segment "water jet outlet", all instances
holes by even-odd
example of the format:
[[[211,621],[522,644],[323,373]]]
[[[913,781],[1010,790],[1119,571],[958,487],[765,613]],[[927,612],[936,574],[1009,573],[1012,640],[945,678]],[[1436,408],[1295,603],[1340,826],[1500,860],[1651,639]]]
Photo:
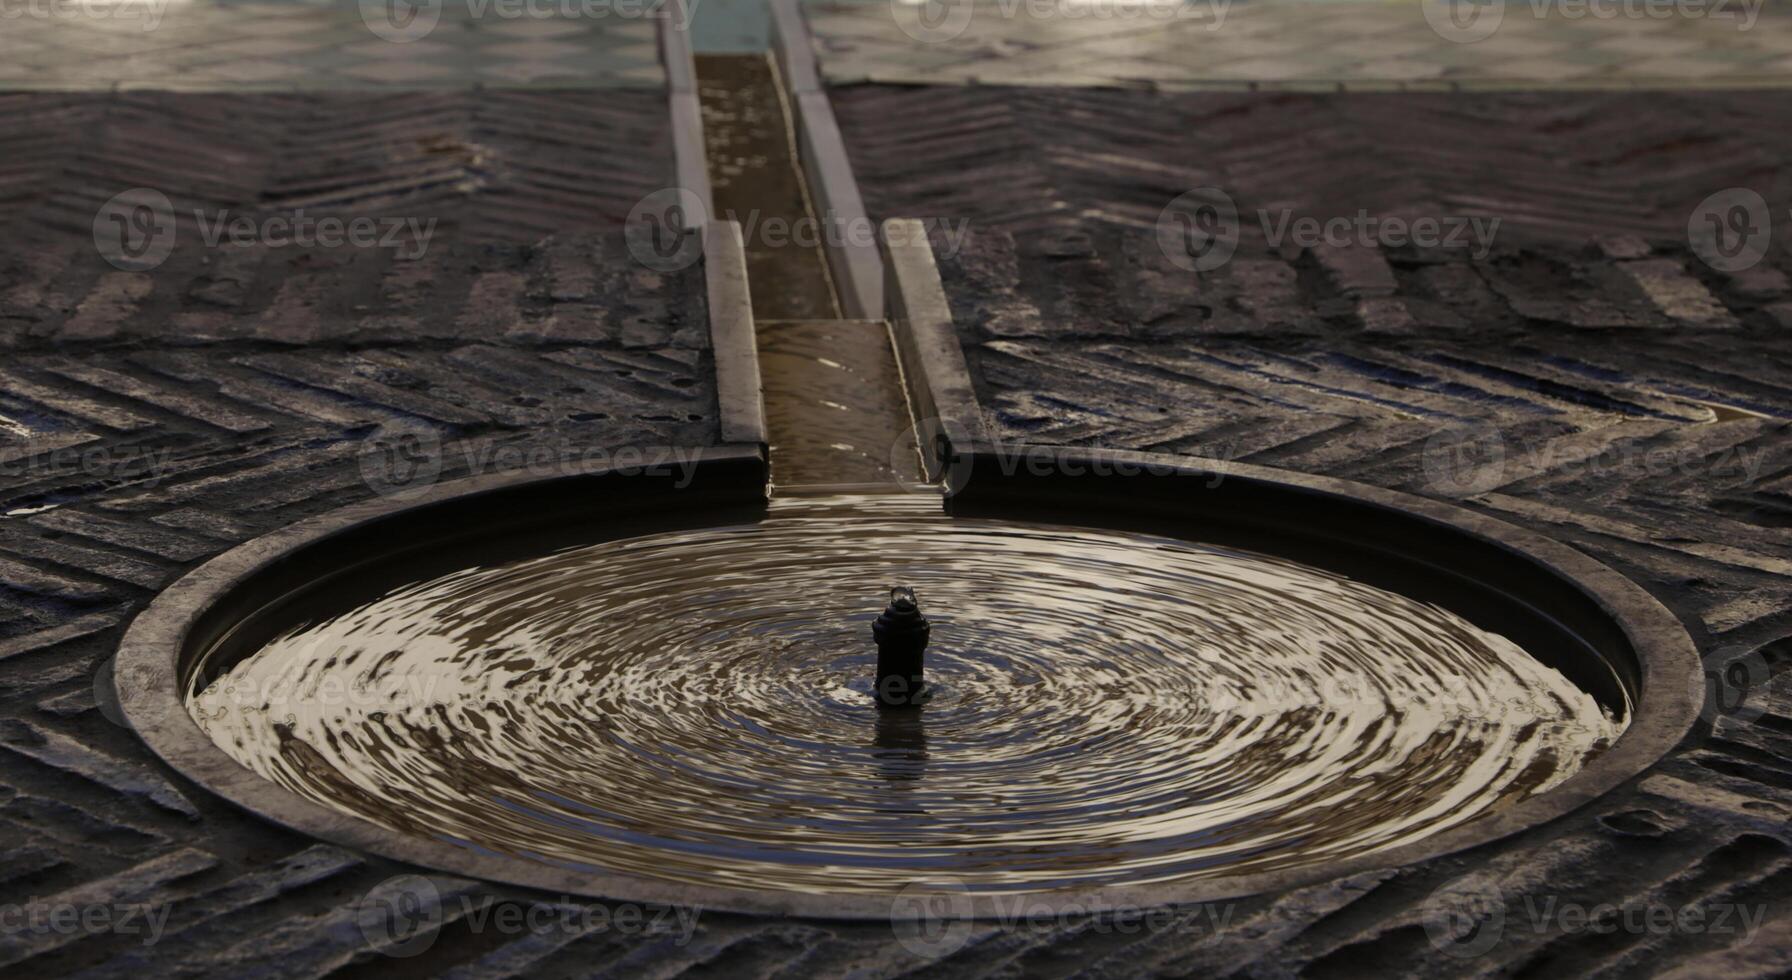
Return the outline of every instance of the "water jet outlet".
[[[918,599],[913,589],[899,586],[892,589],[888,606],[872,625],[873,638],[878,648],[877,682],[876,693],[881,707],[908,707],[918,705],[923,699],[924,676],[923,653],[929,641],[931,625],[919,609]]]

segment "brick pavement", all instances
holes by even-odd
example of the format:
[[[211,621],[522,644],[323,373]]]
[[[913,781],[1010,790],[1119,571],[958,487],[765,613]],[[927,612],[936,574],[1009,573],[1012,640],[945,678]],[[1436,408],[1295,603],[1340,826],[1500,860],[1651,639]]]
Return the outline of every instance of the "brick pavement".
[[[470,976],[527,968],[570,945],[582,969],[650,955],[668,964],[696,961],[732,934],[720,923],[704,934],[711,947],[656,953],[656,938],[575,932],[542,938],[451,926],[431,956],[390,960],[356,925],[362,897],[405,869],[283,832],[195,789],[154,760],[108,705],[107,664],[125,624],[158,590],[214,553],[295,520],[374,495],[394,481],[388,440],[407,436],[439,448],[440,479],[626,446],[715,444],[719,438],[702,266],[659,274],[634,263],[618,229],[637,198],[668,183],[673,168],[662,92],[455,90],[355,93],[11,92],[0,96],[5,243],[0,252],[0,690],[0,908],[35,898],[54,906],[167,908],[158,943],[130,930],[72,933],[9,929],[0,939],[0,967],[45,975],[304,975],[460,964]],[[207,242],[204,225],[235,217],[292,219],[303,213],[317,219],[432,222],[427,249]],[[172,238],[160,261],[118,268],[102,257],[107,199],[148,189],[166,197]],[[539,898],[433,875],[445,895],[538,906]]]
[[[971,218],[971,243],[942,264],[985,407],[1011,438],[1224,456],[1442,495],[1560,537],[1633,576],[1683,618],[1715,665],[1766,666],[1780,681],[1759,718],[1723,717],[1634,784],[1567,818],[1468,855],[1237,903],[1228,930],[1126,935],[1069,923],[1044,930],[988,925],[939,963],[902,946],[888,927],[703,914],[691,942],[584,926],[542,935],[473,928],[457,899],[550,908],[555,899],[428,873],[451,910],[440,938],[413,956],[394,960],[361,929],[365,905],[394,895],[408,869],[287,834],[193,789],[109,720],[99,679],[124,622],[169,580],[230,544],[376,491],[364,461],[369,438],[390,427],[439,435],[452,477],[490,448],[716,441],[699,269],[658,277],[629,266],[611,228],[667,172],[660,97],[405,93],[390,102],[311,95],[12,94],[0,98],[11,156],[0,163],[10,242],[0,260],[0,832],[0,893],[80,904],[165,904],[166,937],[33,935],[0,939],[0,965],[43,975],[203,974],[540,976],[1443,975],[1772,975],[1787,969],[1792,927],[1782,897],[1792,883],[1792,700],[1784,686],[1792,639],[1792,471],[1783,250],[1743,275],[1717,275],[1686,252],[1688,210],[1718,186],[1752,186],[1783,208],[1777,107],[1753,96],[1486,96],[1449,102],[1207,94],[1162,102],[1141,92],[857,89],[832,92],[873,214]],[[1274,249],[1255,232],[1197,288],[1143,237],[1169,198],[1203,184],[1228,188],[1241,210],[1503,215],[1509,231],[1484,258],[1410,250]],[[92,249],[93,218],[110,195],[140,185],[160,189],[180,211],[437,217],[442,237],[420,258],[306,249],[211,249],[182,227],[170,258],[146,274],[112,268]],[[1572,902],[1764,904],[1771,912],[1749,944],[1723,933],[1595,934],[1532,926],[1526,898]],[[1487,958],[1443,958],[1426,937],[1427,896],[1466,873],[1501,886],[1510,925]],[[1445,425],[1505,452],[1465,471],[1426,468],[1427,441]],[[1654,457],[1674,466],[1666,476],[1621,467]]]
[[[991,434],[1007,440],[1178,453],[1327,474],[1454,501],[1568,542],[1634,578],[1686,622],[1715,676],[1752,676],[1762,713],[1720,713],[1638,781],[1571,816],[1499,844],[1373,878],[1281,897],[1247,916],[1256,931],[1132,944],[1104,958],[1064,938],[1037,938],[1029,965],[1073,963],[1098,975],[1307,976],[1779,975],[1792,955],[1792,639],[1792,358],[1785,343],[1792,257],[1780,242],[1750,269],[1724,274],[1694,255],[1686,227],[1699,200],[1726,185],[1757,187],[1784,213],[1776,103],[1762,95],[1232,95],[851,86],[830,91],[871,215],[970,219],[962,248],[934,229],[944,283]],[[1374,214],[1503,216],[1508,226],[1486,249],[1273,244],[1249,216],[1261,209],[1324,220],[1362,209]],[[1762,934],[1622,931],[1594,936],[1537,913],[1547,903],[1760,904],[1766,921]],[[1179,194],[1202,185],[1225,189],[1243,219],[1234,257],[1209,271],[1188,271],[1158,244],[1157,217]],[[1496,884],[1506,928],[1487,954],[1458,960],[1436,950],[1425,931],[1432,890],[1463,880]],[[963,954],[949,963],[975,976],[981,962]]]
[[[1647,4],[1620,0],[1198,0],[1147,2],[1132,0],[964,0],[929,4],[848,1],[805,5],[823,75],[831,86],[857,83],[1142,88],[1170,91],[1217,90],[1337,91],[1783,87],[1792,81],[1792,18],[1781,5],[1701,2]]]
[[[0,46],[0,90],[351,91],[493,88],[661,88],[666,78],[658,60],[655,19],[638,15],[648,6],[592,3],[575,6],[502,2],[429,2],[414,4],[375,2],[170,2],[166,0],[92,0],[84,3],[20,0],[7,6]]]

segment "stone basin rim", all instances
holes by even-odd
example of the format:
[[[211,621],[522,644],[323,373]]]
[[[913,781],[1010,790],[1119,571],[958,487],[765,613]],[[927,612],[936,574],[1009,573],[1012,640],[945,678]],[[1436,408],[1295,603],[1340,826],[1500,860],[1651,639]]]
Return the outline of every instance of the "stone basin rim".
[[[390,830],[302,798],[239,764],[213,742],[189,715],[183,694],[200,652],[191,646],[204,617],[265,579],[272,580],[290,560],[434,512],[473,512],[529,500],[584,500],[594,487],[652,496],[653,478],[617,473],[607,464],[552,477],[500,474],[464,478],[412,494],[357,503],[275,530],[212,558],[168,587],[130,624],[114,661],[113,680],[123,716],[159,757],[205,790],[261,818],[318,839],[429,869],[567,896],[815,919],[902,920],[938,915],[923,896],[945,895],[955,917],[1000,919],[1020,903],[1030,913],[1145,909],[1235,899],[1415,864],[1493,842],[1574,812],[1649,768],[1691,731],[1703,700],[1703,675],[1696,648],[1681,622],[1644,589],[1597,560],[1543,535],[1456,505],[1341,480],[1242,464],[1205,465],[1199,459],[1148,453],[1050,448],[1049,457],[1072,472],[1149,466],[1151,475],[1101,477],[1002,473],[1001,459],[987,446],[956,453],[970,476],[947,503],[954,515],[1046,503],[1055,508],[1113,499],[1118,480],[1158,495],[1197,493],[1208,483],[1288,508],[1349,507],[1405,525],[1413,535],[1451,538],[1512,557],[1552,588],[1568,587],[1610,621],[1636,658],[1629,725],[1618,741],[1558,787],[1409,844],[1310,867],[1155,884],[989,895],[924,886],[891,894],[799,893],[678,883],[626,875],[579,873],[517,858],[491,856]],[[697,466],[692,503],[751,507],[764,502],[767,470],[762,447],[746,445],[692,450]]]

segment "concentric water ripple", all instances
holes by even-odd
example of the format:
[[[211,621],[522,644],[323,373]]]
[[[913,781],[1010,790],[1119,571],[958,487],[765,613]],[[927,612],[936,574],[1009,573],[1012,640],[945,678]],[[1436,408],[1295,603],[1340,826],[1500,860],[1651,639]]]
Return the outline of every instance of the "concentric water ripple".
[[[1410,842],[1561,782],[1623,728],[1586,694],[1515,646],[1445,611],[1315,569],[1251,553],[1108,531],[944,518],[935,499],[869,496],[777,501],[763,524],[672,533],[585,547],[500,567],[472,569],[401,589],[346,615],[281,637],[193,696],[192,715],[238,761],[301,795],[393,829],[561,866],[760,889],[885,892],[917,880],[961,882],[975,892],[1146,882],[1305,866]],[[895,582],[915,586],[935,627],[927,665],[934,698],[918,712],[876,709],[869,625]]]

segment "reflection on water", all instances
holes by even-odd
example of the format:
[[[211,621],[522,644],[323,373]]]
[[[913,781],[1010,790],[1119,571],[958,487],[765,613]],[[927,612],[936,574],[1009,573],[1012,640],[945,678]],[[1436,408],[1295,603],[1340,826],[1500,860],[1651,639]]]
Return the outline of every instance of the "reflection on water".
[[[921,481],[920,462],[888,330],[882,321],[785,321],[758,324],[758,345],[772,463],[772,481],[777,492],[808,491],[845,485],[884,486],[896,491],[899,483],[915,484]]]
[[[880,891],[953,876],[978,892],[1157,881],[1305,866],[1409,842],[1560,782],[1622,728],[1586,695],[1510,643],[1430,606],[1278,559],[1177,541],[1082,529],[943,518],[937,498],[891,496],[777,499],[766,522],[608,543],[409,586],[338,618],[281,637],[194,696],[190,710],[212,737],[242,763],[311,799],[402,831],[548,863],[683,881],[793,890]],[[919,589],[935,627],[927,668],[934,698],[917,711],[878,711],[870,694],[875,658],[868,626],[896,582]]]
[[[924,710],[887,710],[878,712],[875,722],[875,744],[878,774],[895,788],[920,780],[926,772],[927,746]]]

